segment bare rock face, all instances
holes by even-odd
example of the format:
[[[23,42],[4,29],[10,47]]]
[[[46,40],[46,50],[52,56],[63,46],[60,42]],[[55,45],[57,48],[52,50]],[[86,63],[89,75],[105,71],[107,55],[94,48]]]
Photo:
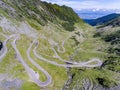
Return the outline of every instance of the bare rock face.
[[[16,80],[9,81],[5,81],[0,83],[0,87],[4,89],[9,90],[10,88],[14,88],[15,90],[19,90],[21,88],[22,82],[21,80],[15,79]]]
[[[97,86],[94,86],[93,90],[120,90],[120,85],[115,86],[110,88],[105,88],[99,85],[95,85]]]
[[[7,14],[11,17],[14,17],[15,18],[17,14],[15,9],[13,8],[9,5],[2,1],[0,1],[0,8],[1,8],[7,12],[10,12]]]
[[[13,78],[10,78],[12,77],[6,74],[0,74],[0,90],[10,90],[12,88],[14,90],[19,90],[21,87],[23,83],[23,81],[16,78],[17,79]]]

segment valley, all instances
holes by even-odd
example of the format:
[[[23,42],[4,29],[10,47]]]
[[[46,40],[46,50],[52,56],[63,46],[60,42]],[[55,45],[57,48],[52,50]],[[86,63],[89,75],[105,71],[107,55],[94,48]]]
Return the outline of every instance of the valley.
[[[0,90],[60,90],[114,90],[112,89],[118,90],[120,82],[119,75],[120,77],[119,58],[120,60],[119,53],[119,22],[118,17],[110,22],[103,23],[103,24],[95,27],[91,26],[86,23],[81,19],[79,17],[73,10],[73,9],[64,5],[62,6],[55,4],[48,3],[37,0],[31,1],[33,0],[1,0],[0,3],[0,42],[2,42],[3,46],[0,51]]]
[[[35,83],[39,86],[42,87],[44,87],[50,84],[51,84],[52,80],[52,78],[50,74],[37,63],[32,59],[30,55],[31,49],[34,43],[34,45],[36,45],[40,43],[36,41],[38,40],[31,41],[33,42],[29,45],[29,46],[28,50],[26,52],[28,59],[31,63],[32,64],[39,70],[42,71],[47,79],[47,81],[43,82],[39,81],[39,73],[36,71],[35,71],[27,65],[27,64],[24,60],[20,53],[20,52],[17,48],[16,43],[18,42],[15,42],[19,39],[20,41],[20,35],[18,34],[16,34],[8,36],[4,34],[1,33],[1,35],[5,37],[6,39],[3,44],[3,48],[1,56],[0,55],[1,61],[3,57],[4,58],[6,54],[8,49],[7,50],[7,45],[6,45],[9,39],[10,41],[11,37],[13,39],[12,46],[16,53],[16,56],[18,60],[23,66],[28,74],[28,75],[33,81]],[[58,56],[58,59],[67,64],[58,64],[58,63],[53,61],[52,59],[52,61],[45,58],[40,55],[37,54],[36,50],[37,46],[36,46],[33,51],[35,56],[39,59],[50,64],[52,64],[56,66],[67,68],[72,67],[84,67],[88,68],[87,67],[91,68],[101,66],[102,64],[101,60],[97,59],[90,60],[85,62],[81,62],[77,63],[66,60],[63,60],[58,54],[54,48],[54,51],[57,58]],[[64,52],[61,53],[65,53],[64,43],[62,47],[63,49],[64,47]],[[92,65],[93,62],[97,62],[99,64],[94,64]],[[59,48],[61,47],[58,47],[58,53],[60,49]],[[91,62],[91,66],[90,64]]]

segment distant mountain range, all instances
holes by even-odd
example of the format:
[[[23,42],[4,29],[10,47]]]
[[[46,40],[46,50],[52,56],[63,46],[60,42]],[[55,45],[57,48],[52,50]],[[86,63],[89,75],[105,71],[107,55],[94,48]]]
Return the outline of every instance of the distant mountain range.
[[[104,24],[103,27],[106,26],[112,26],[113,27],[120,26],[120,16]]]
[[[76,11],[80,17],[80,18],[85,19],[96,19],[100,17],[105,16],[112,13],[120,13],[120,9],[98,9],[95,8],[91,9],[82,9],[78,11]]]
[[[96,19],[84,19],[84,21],[93,26],[105,24],[111,21],[112,20],[116,19],[116,18],[120,17],[120,14],[112,13],[114,14],[110,14]]]

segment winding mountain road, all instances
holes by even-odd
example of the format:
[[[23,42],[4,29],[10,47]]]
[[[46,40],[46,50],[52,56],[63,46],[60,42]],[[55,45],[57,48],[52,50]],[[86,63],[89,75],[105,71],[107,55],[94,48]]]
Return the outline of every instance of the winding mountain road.
[[[13,38],[14,36],[14,39],[12,43],[11,43],[13,48],[14,48],[15,51],[18,59],[24,67],[30,77],[33,81],[35,83],[39,86],[42,87],[48,86],[52,81],[52,78],[48,72],[44,69],[37,63],[31,58],[30,54],[32,47],[35,43],[37,43],[33,50],[34,55],[39,59],[50,64],[57,66],[64,67],[64,68],[71,67],[85,67],[90,68],[97,67],[102,65],[102,61],[96,58],[97,59],[88,60],[90,61],[84,62],[76,63],[65,60],[62,59],[58,54],[54,48],[52,47],[53,52],[54,50],[55,55],[60,61],[64,61],[65,63],[69,63],[67,64],[60,64],[54,61],[54,60],[52,61],[45,58],[38,54],[36,50],[38,47],[38,43],[40,42],[36,42],[36,40],[33,41],[29,46],[28,50],[26,52],[28,59],[38,70],[42,71],[47,78],[47,80],[43,82],[39,80],[38,73],[37,73],[31,68],[30,68],[24,60],[19,51],[17,48],[16,43],[17,40],[20,39],[20,35],[18,34],[16,34],[8,36],[4,35],[6,39],[3,43],[3,48],[2,52],[3,52],[0,56],[0,62],[4,56],[5,58],[5,56],[7,52],[7,45],[6,45],[9,39]],[[63,50],[62,53],[66,52],[65,51],[64,44],[65,41],[63,41],[62,46]],[[58,51],[59,52],[61,52],[59,48]]]
[[[53,46],[52,49],[55,55],[55,58],[57,58],[61,61],[66,63],[75,64],[75,62],[67,61],[68,60],[63,60],[58,54],[54,48]]]
[[[2,53],[0,56],[0,63],[5,56],[8,50],[7,47],[6,43],[7,45],[8,40],[15,36],[15,34],[8,37],[6,35],[2,34],[6,39],[3,43],[3,47],[1,51]]]
[[[38,86],[43,87],[47,86],[49,83],[50,82],[41,82],[36,76],[36,72],[25,63],[24,60],[21,55],[19,51],[16,46],[16,42],[19,38],[19,36],[16,36],[16,37],[12,43],[12,45],[14,49],[16,52],[18,60],[19,60],[24,67],[28,74],[34,82],[34,84],[35,82]]]
[[[38,45],[34,48],[34,50],[33,51],[35,56],[39,59],[51,64],[62,67],[66,67],[64,68],[69,67],[86,67],[90,68],[97,67],[102,65],[102,61],[101,61],[98,59],[93,59],[86,62],[82,62],[78,64],[73,65],[75,64],[71,65],[72,64],[58,64],[58,63],[51,60],[49,60],[43,57],[36,52],[37,47]],[[92,62],[98,62],[98,63],[93,65],[89,65],[90,63],[94,63]]]
[[[57,58],[61,61],[67,63],[77,65],[81,64],[81,62],[76,62],[65,60],[60,57],[54,47],[53,45],[52,47],[52,51],[54,52],[55,56],[55,58]],[[61,53],[65,53],[66,51],[66,49],[64,47],[65,41],[68,39],[70,38],[65,39],[62,43],[62,49],[63,51],[60,50],[60,46],[58,44],[57,48],[58,46],[58,52]],[[97,62],[101,65],[102,63],[99,59],[95,58],[91,60],[86,62],[82,62],[84,64],[88,64],[96,61]]]
[[[71,64],[78,65],[82,63],[80,62],[74,62],[62,59],[58,54],[54,48],[52,48],[53,52],[55,53],[55,57],[59,59],[60,61]],[[84,64],[88,64],[96,61],[97,62],[101,65],[102,63],[99,59],[95,58],[91,60],[86,62],[81,62]]]
[[[64,45],[66,40],[65,39],[62,43],[61,48],[62,46],[62,50],[61,50],[59,45],[58,47],[58,52],[61,53],[65,53],[65,50]]]
[[[31,45],[30,43],[30,45],[26,53],[27,53],[27,56],[30,62],[36,67],[38,68],[36,69],[38,69],[44,73],[47,78],[47,79],[44,83],[43,81],[44,85],[48,86],[46,85],[48,85],[52,82],[52,78],[49,73],[38,64],[30,57],[30,52],[33,45],[36,41],[35,39]]]

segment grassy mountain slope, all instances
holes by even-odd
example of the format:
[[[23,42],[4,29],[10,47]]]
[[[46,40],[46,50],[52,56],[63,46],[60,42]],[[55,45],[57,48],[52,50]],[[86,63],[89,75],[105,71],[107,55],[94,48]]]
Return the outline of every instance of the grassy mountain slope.
[[[91,34],[89,33],[88,37],[90,38],[86,40],[80,47],[79,59],[80,57],[81,59],[83,54],[84,55],[87,57],[89,54],[91,57],[93,52],[97,53],[92,55],[96,55],[92,57],[94,57],[97,56],[97,57],[100,56],[102,57],[102,60],[104,60],[103,65],[99,68],[95,68],[91,70],[88,70],[84,68],[76,69],[70,69],[70,73],[71,79],[68,80],[69,89],[65,88],[65,90],[84,90],[85,88],[89,90],[109,90],[114,89],[119,90],[119,78],[118,80],[120,69],[119,65],[120,59],[119,54],[120,56],[120,50],[119,46],[120,38],[120,30],[119,21],[119,17],[118,17],[114,19],[111,19],[111,21],[107,21],[104,23],[102,22],[103,18],[102,20],[100,19],[102,23],[103,24],[99,27],[97,27],[95,33],[94,30]],[[83,53],[82,51],[84,48],[87,52],[87,54]],[[91,52],[88,54],[89,50]],[[113,78],[116,77],[117,79]],[[110,18],[112,17],[107,17]],[[97,55],[98,53],[98,56]]]
[[[79,44],[84,37],[76,35],[76,31],[78,33],[84,33],[85,28],[86,28],[90,27],[86,24],[76,15],[72,9],[65,6],[59,7],[61,6],[49,4],[44,3],[38,0],[9,0],[3,0],[1,1],[0,2],[0,32],[6,35],[16,34],[20,34],[21,36],[20,40],[18,41],[17,42],[17,47],[19,50],[24,60],[29,66],[40,74],[40,80],[44,81],[46,80],[46,76],[40,71],[28,60],[26,52],[32,40],[33,41],[36,37],[40,43],[38,50],[39,54],[43,55],[44,57],[48,59],[53,60],[59,63],[65,63],[56,58],[54,58],[54,53],[51,48],[52,48],[51,41],[53,45],[56,43],[61,47],[61,42],[62,44],[63,40],[67,39],[64,46],[66,48],[66,52],[63,54],[61,54],[62,58],[69,60],[69,56],[74,52],[77,45],[75,44],[77,43]],[[48,86],[44,88],[42,88],[36,85],[29,77],[25,69],[21,63],[17,60],[15,51],[14,50],[11,45],[11,41],[12,42],[14,38],[12,38],[7,44],[9,50],[6,55],[2,60],[0,64],[1,69],[0,70],[0,75],[5,75],[4,80],[4,85],[0,86],[0,87],[4,89],[8,87],[9,86],[3,86],[10,81],[9,80],[10,78],[13,82],[15,78],[16,79],[21,82],[20,85],[20,90],[31,90],[37,90],[50,88],[48,89],[52,90],[58,90],[62,88],[68,78],[67,73],[65,68],[60,67],[44,62],[40,60],[36,59],[32,51],[31,52],[31,57],[42,67],[52,76],[52,83]],[[5,39],[5,37],[1,35],[0,40],[3,42]],[[60,15],[66,16],[64,18],[60,17]],[[54,9],[57,11],[52,11],[50,10]],[[10,86],[10,88],[14,88],[14,86]],[[55,46],[56,51],[57,50],[57,46]],[[69,17],[67,13],[71,14],[70,15]],[[72,40],[71,37],[75,37]],[[72,22],[69,21],[72,19]]]
[[[25,19],[24,18],[32,19],[36,20],[39,24],[44,26],[48,21],[50,21],[56,24],[61,24],[65,29],[69,31],[73,31],[75,27],[74,26],[75,23],[77,22],[81,22],[82,25],[83,22],[78,16],[72,9],[65,6],[62,6],[62,7],[55,4],[53,5],[49,3],[49,4],[45,2],[41,2],[38,0],[33,1],[31,0],[25,1],[27,0],[20,0],[22,1],[17,0],[14,2],[15,1],[4,0],[5,3],[9,3],[7,4],[11,6],[9,7],[16,9],[11,12],[11,10],[10,10],[6,13],[11,14],[11,17],[21,18]],[[62,21],[59,20],[64,20]]]
[[[84,90],[86,88],[92,90],[109,90],[113,88],[117,85],[119,85],[119,78],[118,80],[119,72],[119,64],[116,64],[119,62],[119,58],[120,58],[117,54],[117,56],[112,53],[107,52],[108,47],[112,46],[108,43],[107,43],[99,37],[95,38],[97,37],[93,38],[95,31],[91,32],[89,32],[88,38],[80,45],[79,49],[77,49],[77,54],[74,58],[76,59],[74,60],[79,59],[80,61],[85,59],[86,60],[90,58],[95,58],[93,57],[100,58],[102,61],[103,59],[103,65],[100,67],[91,69],[81,68],[74,69],[70,69],[69,73],[70,73],[71,78],[69,79],[67,85],[68,83],[69,88],[68,89],[66,84],[66,88],[63,90],[74,90],[72,89],[79,90]],[[114,61],[111,60],[113,60],[112,56],[117,58],[114,58]],[[110,70],[111,66],[114,70]],[[117,90],[118,90],[119,86],[117,88]],[[113,65],[115,64],[116,66]]]
[[[118,73],[120,72],[120,66],[119,68],[120,62],[119,64],[120,60],[120,55],[119,57],[120,53],[120,47],[119,49],[120,40],[120,30],[119,21],[119,17],[115,19],[114,19],[110,21],[109,21],[103,25],[98,28],[97,29],[97,30],[94,36],[95,37],[101,38],[101,40],[102,40],[109,44],[107,48],[105,50],[106,53],[108,53],[108,55],[105,60],[105,61],[102,66],[102,68],[106,69],[113,72]],[[119,87],[120,86],[116,87],[119,88]]]
[[[59,56],[65,60],[70,60],[76,62],[87,61],[94,58],[98,58],[103,61],[105,61],[108,54],[103,51],[110,45],[104,41],[99,38],[93,38],[94,32],[95,34],[95,29],[82,21],[78,16],[71,8],[64,6],[59,6],[55,4],[54,5],[49,3],[42,2],[38,0],[1,0],[0,3],[0,32],[1,34],[0,39],[2,42],[5,40],[5,36],[3,34],[7,35],[18,34],[22,37],[16,42],[16,44],[18,49],[27,65],[39,73],[40,77],[38,78],[42,81],[46,81],[46,77],[42,71],[38,70],[28,59],[27,54],[26,52],[33,40],[36,38],[39,43],[37,50],[37,54],[38,53],[50,61],[54,61],[60,64],[66,64],[66,63],[59,60],[59,58],[56,58],[56,54],[54,52],[52,48],[54,47],[54,48],[59,55]],[[3,81],[0,81],[0,86],[3,90],[9,87],[14,90],[17,85],[17,89],[24,90],[44,90],[48,89],[51,90],[55,90],[66,89],[63,87],[68,79],[72,76],[72,81],[70,82],[68,90],[76,89],[77,90],[81,89],[83,87],[87,87],[81,83],[87,79],[88,79],[88,83],[92,85],[89,86],[91,87],[94,85],[100,85],[108,87],[114,86],[117,82],[117,81],[113,76],[115,76],[115,78],[118,74],[111,72],[107,69],[95,68],[75,68],[69,69],[71,68],[65,68],[53,65],[36,58],[33,52],[33,50],[36,45],[36,44],[33,45],[31,51],[30,50],[30,55],[34,60],[37,63],[42,67],[51,75],[52,79],[52,83],[46,87],[40,87],[35,84],[31,79],[27,73],[25,69],[21,63],[17,58],[16,53],[13,48],[11,44],[11,42],[15,39],[13,38],[7,42],[8,51],[5,57],[4,57],[0,63],[0,78],[3,78]],[[4,86],[10,81],[16,83],[14,80],[16,79],[18,80],[20,85],[13,84],[9,86]],[[66,51],[64,52],[66,53],[60,53],[58,49],[58,45],[59,46],[61,51],[63,48],[62,44],[65,40],[64,47]],[[100,83],[101,79],[102,77],[103,82],[102,84]],[[109,75],[112,74],[114,75],[112,76]],[[80,84],[82,87],[79,87]]]

